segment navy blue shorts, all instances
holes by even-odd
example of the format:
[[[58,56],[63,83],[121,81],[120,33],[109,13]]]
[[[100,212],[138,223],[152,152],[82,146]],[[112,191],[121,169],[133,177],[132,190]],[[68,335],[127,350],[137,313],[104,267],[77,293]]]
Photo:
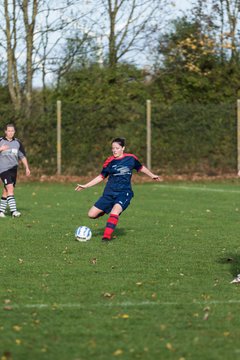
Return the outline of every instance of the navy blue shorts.
[[[17,166],[6,171],[1,173],[0,176],[1,179],[4,185],[5,186],[11,184],[16,185],[17,173]]]
[[[126,191],[128,192],[124,192],[112,194],[105,194],[97,200],[97,201],[94,205],[94,206],[108,214],[112,209],[115,204],[119,204],[122,207],[123,211],[130,205],[130,202],[133,196],[133,192]]]

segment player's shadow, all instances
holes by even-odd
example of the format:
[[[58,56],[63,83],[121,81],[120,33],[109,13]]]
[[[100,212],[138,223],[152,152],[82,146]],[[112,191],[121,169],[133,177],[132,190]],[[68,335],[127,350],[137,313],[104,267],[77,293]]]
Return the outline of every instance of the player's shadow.
[[[231,254],[228,254],[223,257],[218,259],[218,263],[225,264],[229,264],[230,270],[230,272],[234,278],[235,277],[240,273],[240,255],[236,254],[229,253]]]
[[[114,236],[119,237],[123,236],[126,232],[125,229],[121,228],[117,228],[114,232],[113,234],[113,238]],[[104,232],[105,227],[101,228],[95,229],[93,231],[93,235],[96,236],[102,236]]]

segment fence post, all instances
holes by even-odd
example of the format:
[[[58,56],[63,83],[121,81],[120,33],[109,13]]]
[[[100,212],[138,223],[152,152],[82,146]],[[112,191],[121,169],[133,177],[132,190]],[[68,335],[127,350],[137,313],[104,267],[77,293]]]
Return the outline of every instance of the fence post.
[[[237,103],[237,171],[239,177],[240,175],[240,101],[238,98]]]
[[[147,140],[146,138],[147,146],[147,166],[150,170],[151,168],[151,100],[147,100],[146,103],[147,109],[146,114],[147,112],[147,125],[146,123],[147,131]]]
[[[61,116],[62,118],[61,109],[61,102],[59,99],[57,102],[57,174],[60,175],[61,175]]]

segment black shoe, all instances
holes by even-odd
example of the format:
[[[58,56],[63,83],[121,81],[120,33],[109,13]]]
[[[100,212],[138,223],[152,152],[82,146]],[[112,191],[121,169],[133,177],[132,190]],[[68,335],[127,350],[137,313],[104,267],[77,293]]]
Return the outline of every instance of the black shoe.
[[[102,238],[102,242],[107,242],[111,241],[111,239],[104,237]]]

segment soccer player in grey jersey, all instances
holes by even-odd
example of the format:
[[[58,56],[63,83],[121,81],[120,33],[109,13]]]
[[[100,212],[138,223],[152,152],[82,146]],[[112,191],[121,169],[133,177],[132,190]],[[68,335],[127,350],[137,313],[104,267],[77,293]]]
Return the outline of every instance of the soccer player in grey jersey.
[[[7,205],[9,206],[12,217],[18,217],[22,214],[17,210],[14,194],[14,188],[16,184],[17,172],[19,161],[21,161],[25,167],[26,175],[28,176],[30,175],[30,171],[24,148],[20,141],[14,137],[15,133],[15,126],[12,124],[7,124],[5,128],[5,136],[0,138],[0,177],[4,185],[2,196],[0,202],[0,218],[4,218]]]

